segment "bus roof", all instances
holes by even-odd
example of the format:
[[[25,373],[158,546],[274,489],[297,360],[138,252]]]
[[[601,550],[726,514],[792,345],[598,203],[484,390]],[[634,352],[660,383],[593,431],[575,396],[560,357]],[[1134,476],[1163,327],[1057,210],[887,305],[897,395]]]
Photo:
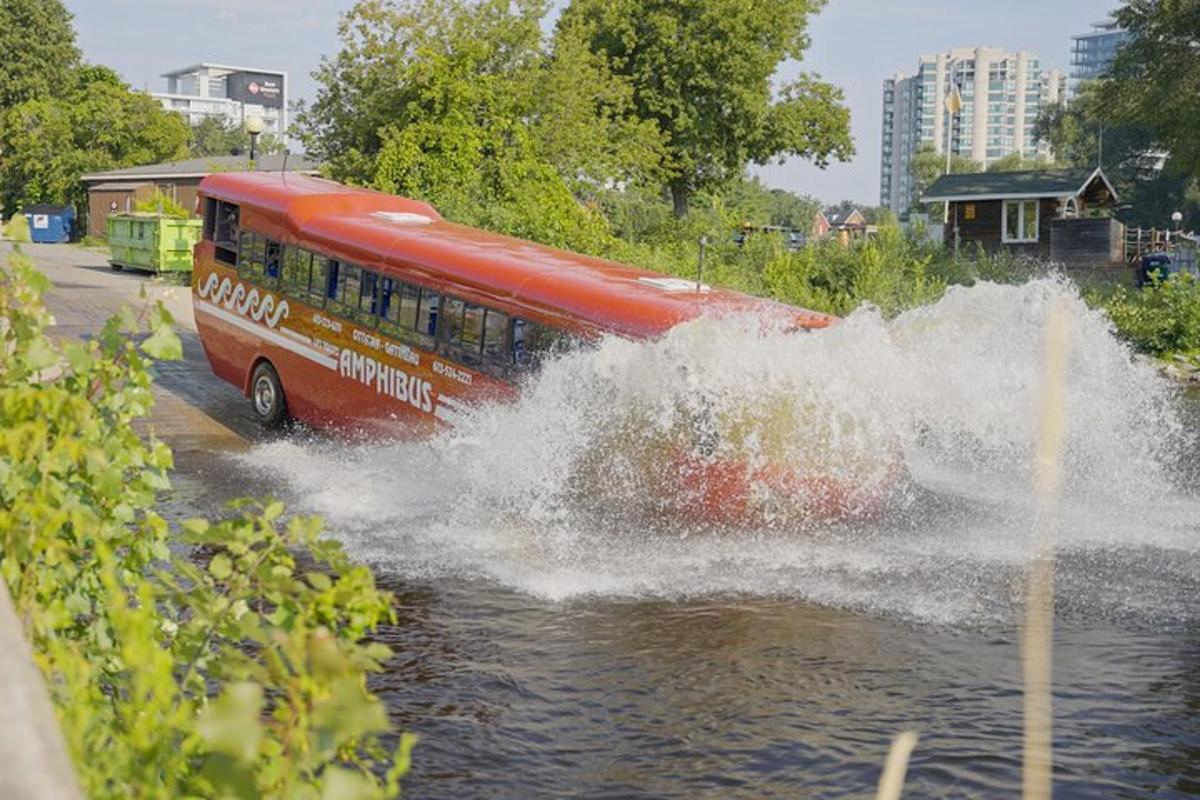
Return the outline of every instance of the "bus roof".
[[[694,282],[448,222],[426,203],[301,175],[277,173],[222,173],[209,176],[199,186],[203,195],[235,203],[247,210],[266,216],[298,240],[335,257],[374,268],[389,265],[434,281],[446,281],[573,330],[591,329],[638,337],[655,336],[680,323],[704,315],[751,313],[781,320],[790,327],[817,328],[828,326],[834,317],[734,292],[705,286],[698,289]]]

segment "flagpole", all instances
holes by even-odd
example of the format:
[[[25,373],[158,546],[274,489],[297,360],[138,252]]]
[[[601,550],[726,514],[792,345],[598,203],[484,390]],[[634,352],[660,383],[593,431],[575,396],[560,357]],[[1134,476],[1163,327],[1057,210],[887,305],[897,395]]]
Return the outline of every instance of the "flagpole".
[[[944,175],[949,175],[951,171],[951,131],[953,116],[953,112],[947,109],[947,117],[945,125],[946,129],[946,162]],[[944,201],[944,224],[949,224],[949,200]]]
[[[950,61],[947,68],[950,81],[950,88],[945,97],[943,105],[945,114],[946,143],[945,148],[946,154],[945,175],[949,175],[951,171],[952,126],[955,114],[960,110],[962,101],[953,78],[954,61]],[[944,204],[944,225],[948,225],[950,220],[949,209],[949,199]]]

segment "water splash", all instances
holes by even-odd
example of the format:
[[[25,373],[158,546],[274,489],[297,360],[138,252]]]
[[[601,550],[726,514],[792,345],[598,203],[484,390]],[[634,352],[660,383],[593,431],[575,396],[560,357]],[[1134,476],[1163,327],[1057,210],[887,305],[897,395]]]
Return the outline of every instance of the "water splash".
[[[1018,287],[986,284],[950,290],[941,302],[889,321],[865,308],[827,331],[807,335],[767,330],[748,320],[699,320],[650,343],[611,340],[548,365],[515,404],[484,408],[452,432],[428,442],[375,445],[290,440],[259,447],[243,460],[273,477],[300,508],[321,514],[359,557],[410,577],[487,580],[556,601],[585,596],[681,597],[722,593],[784,596],[944,623],[981,622],[1011,618],[1014,587],[1028,553],[1033,507],[1030,478],[1043,324],[1054,302],[1064,297],[1077,319],[1072,329],[1061,563],[1064,608],[1101,616],[1200,616],[1181,585],[1200,586],[1199,502],[1173,484],[1173,466],[1189,446],[1176,391],[1114,339],[1104,317],[1088,309],[1066,281],[1044,279]],[[888,476],[901,461],[905,476],[876,517],[830,523],[782,511],[738,528],[704,529],[683,513],[662,452],[681,436],[754,464],[782,461],[850,481],[870,482]],[[1158,593],[1143,587],[1172,575]]]

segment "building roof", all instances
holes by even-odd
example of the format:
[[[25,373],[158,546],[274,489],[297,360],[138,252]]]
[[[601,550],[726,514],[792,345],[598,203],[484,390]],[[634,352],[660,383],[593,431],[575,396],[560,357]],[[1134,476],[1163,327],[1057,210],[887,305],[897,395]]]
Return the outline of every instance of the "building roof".
[[[1101,180],[1115,201],[1117,193],[1099,167],[1058,170],[1041,170],[1010,172],[967,173],[942,176],[927,189],[922,198],[922,202],[935,202],[1060,197],[1070,197],[1082,195],[1096,179]]]
[[[188,178],[202,178],[214,173],[250,171],[248,158],[244,156],[212,156],[158,164],[135,167],[85,175],[80,179],[85,183],[139,180],[143,181]],[[287,172],[302,174],[316,174],[319,168],[318,164],[301,156],[288,156],[287,161]],[[258,157],[255,172],[282,172],[285,157],[280,155],[265,155]]]
[[[161,74],[161,77],[172,77],[194,73],[202,69],[212,69],[227,70],[233,72],[241,72],[260,73],[270,75],[277,75],[286,78],[287,72],[282,70],[228,65],[207,62],[203,62]]]
[[[139,187],[152,185],[152,181],[127,182],[115,181],[113,182],[100,183],[89,187],[90,191],[127,191]]]
[[[856,208],[849,211],[841,210],[831,210],[825,213],[826,221],[833,227],[840,227],[852,224],[865,224],[865,220],[860,212]],[[852,223],[850,219],[856,215],[859,217],[859,221]]]

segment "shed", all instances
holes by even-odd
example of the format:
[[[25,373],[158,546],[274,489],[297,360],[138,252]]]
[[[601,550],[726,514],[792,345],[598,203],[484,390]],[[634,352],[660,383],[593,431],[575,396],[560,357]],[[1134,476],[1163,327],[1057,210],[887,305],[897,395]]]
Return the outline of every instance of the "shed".
[[[1093,168],[945,175],[933,183],[922,198],[923,203],[949,203],[949,220],[944,236],[947,245],[979,245],[989,251],[1007,250],[1049,260],[1073,267],[1123,264],[1124,226],[1107,216],[1094,216],[1093,211],[1114,207],[1118,195],[1101,169]]]
[[[313,175],[318,173],[318,165],[300,156],[287,156],[277,155],[262,155],[252,164],[247,157],[230,155],[205,157],[108,171],[86,175],[81,178],[89,195],[87,231],[90,236],[102,237],[106,235],[108,216],[113,213],[126,213],[134,210],[137,202],[153,197],[156,190],[187,209],[194,209],[197,187],[204,178],[213,173],[244,171],[275,172],[286,170],[290,173]]]
[[[22,210],[29,224],[31,240],[36,243],[64,243],[70,241],[74,228],[75,210],[70,206],[40,204],[28,206]]]
[[[114,181],[98,183],[90,186],[88,190],[88,224],[87,235],[102,238],[105,234],[105,221],[110,214],[132,213],[139,202],[147,201],[154,196],[155,186],[153,182],[131,182]],[[97,220],[102,224],[98,229]]]

